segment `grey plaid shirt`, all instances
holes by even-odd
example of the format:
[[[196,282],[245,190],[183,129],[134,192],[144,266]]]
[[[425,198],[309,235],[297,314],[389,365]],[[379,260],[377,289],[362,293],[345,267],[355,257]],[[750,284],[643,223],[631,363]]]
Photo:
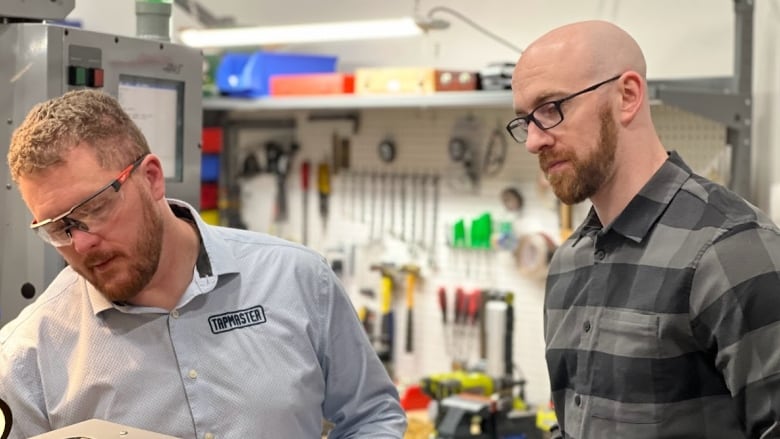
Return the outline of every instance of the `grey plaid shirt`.
[[[762,212],[730,191],[693,173],[675,152],[609,227],[603,227],[593,209],[580,227],[557,251],[550,266],[545,303],[546,355],[557,416],[566,438],[587,439],[624,438],[634,439],[649,438],[780,438],[780,277],[780,231]]]

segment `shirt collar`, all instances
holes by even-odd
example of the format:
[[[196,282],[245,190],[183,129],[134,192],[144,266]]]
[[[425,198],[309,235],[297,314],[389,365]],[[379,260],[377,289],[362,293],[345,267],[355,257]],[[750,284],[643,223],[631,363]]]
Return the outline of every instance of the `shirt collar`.
[[[238,264],[229,247],[220,239],[216,235],[215,231],[204,222],[196,210],[186,202],[174,199],[168,199],[169,204],[176,215],[193,223],[200,236],[201,244],[195,271],[201,279],[192,280],[214,284],[220,275],[238,272]],[[85,280],[87,294],[91,303],[94,314],[97,315],[109,308],[128,309],[127,305],[115,304],[110,301],[91,284]]]
[[[610,229],[638,243],[644,239],[655,224],[684,183],[691,176],[692,171],[676,151],[670,151],[666,161],[605,231]],[[585,220],[575,233],[576,241],[589,233],[604,228],[592,206]]]

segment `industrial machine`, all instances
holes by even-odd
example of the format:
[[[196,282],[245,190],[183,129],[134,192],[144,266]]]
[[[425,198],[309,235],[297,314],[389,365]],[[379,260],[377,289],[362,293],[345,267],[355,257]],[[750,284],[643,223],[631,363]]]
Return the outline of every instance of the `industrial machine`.
[[[181,199],[199,207],[200,169],[200,143],[202,124],[201,90],[203,57],[200,51],[164,41],[111,35],[51,24],[47,20],[62,20],[74,9],[74,0],[29,1],[25,0],[3,0],[0,6],[0,116],[0,155],[3,163],[0,167],[0,204],[3,208],[0,224],[0,325],[4,325],[45,288],[65,264],[54,249],[46,245],[28,229],[32,219],[12,181],[5,161],[11,134],[35,104],[79,88],[96,88],[115,96],[145,134],[153,152],[161,157],[167,180],[167,196]]]

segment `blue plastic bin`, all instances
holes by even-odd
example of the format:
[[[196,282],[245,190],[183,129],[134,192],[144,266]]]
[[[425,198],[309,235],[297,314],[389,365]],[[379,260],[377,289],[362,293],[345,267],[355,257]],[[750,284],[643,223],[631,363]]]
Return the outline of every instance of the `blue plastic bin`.
[[[258,52],[250,53],[226,53],[222,58],[218,66],[216,74],[216,84],[221,94],[245,97],[255,97],[269,95],[269,80],[272,75],[298,73],[328,73],[335,72],[337,57],[330,56],[287,53],[265,52]]]
[[[201,182],[215,182],[219,180],[220,158],[220,154],[207,154],[205,153],[201,155]]]

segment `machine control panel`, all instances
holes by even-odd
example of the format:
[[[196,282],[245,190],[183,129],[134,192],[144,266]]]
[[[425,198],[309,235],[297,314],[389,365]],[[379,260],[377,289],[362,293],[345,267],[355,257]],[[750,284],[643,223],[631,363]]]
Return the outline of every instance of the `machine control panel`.
[[[80,88],[84,87],[95,88],[102,88],[104,85],[104,78],[105,72],[102,65],[103,58],[101,49],[97,47],[91,47],[73,44],[68,47],[67,85],[73,88]]]

